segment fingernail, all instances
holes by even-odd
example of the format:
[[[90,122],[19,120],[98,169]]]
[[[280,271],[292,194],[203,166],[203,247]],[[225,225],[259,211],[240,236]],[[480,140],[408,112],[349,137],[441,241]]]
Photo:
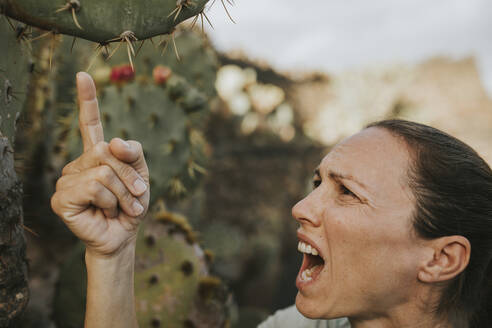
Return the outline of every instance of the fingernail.
[[[146,191],[147,187],[145,183],[140,179],[137,179],[134,183],[134,187],[137,193],[140,194]]]
[[[77,80],[81,78],[84,74],[86,72],[80,71],[76,73],[76,78]]]
[[[136,215],[140,215],[143,211],[144,209],[142,205],[136,200],[135,200],[132,206],[134,211]]]

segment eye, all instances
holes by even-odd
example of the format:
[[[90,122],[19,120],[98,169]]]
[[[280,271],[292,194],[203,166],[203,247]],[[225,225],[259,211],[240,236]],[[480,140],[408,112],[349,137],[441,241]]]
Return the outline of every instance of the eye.
[[[313,188],[317,188],[320,184],[321,185],[322,180],[320,179],[317,179],[313,180]]]
[[[354,193],[342,184],[340,184],[340,190],[342,194],[342,195],[346,195],[354,198],[358,198]]]

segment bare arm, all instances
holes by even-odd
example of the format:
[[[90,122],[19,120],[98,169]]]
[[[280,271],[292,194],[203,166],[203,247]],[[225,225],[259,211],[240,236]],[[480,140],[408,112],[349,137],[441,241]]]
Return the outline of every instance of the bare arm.
[[[103,257],[93,254],[87,251],[85,257],[88,276],[87,297],[85,327],[138,327],[135,310],[134,301],[134,263],[135,245],[132,244],[122,250],[118,255],[110,257]]]
[[[141,145],[135,141],[124,141],[120,139],[113,139],[109,144],[104,142],[103,131],[100,119],[94,83],[88,74],[80,72],[77,76],[77,87],[80,111],[79,124],[85,152],[78,158],[64,167],[61,178],[57,181],[56,191],[51,200],[52,208],[74,234],[86,244],[86,262],[88,277],[85,327],[94,328],[101,327],[138,327],[135,313],[133,284],[135,247],[138,227],[147,210],[149,202],[149,176]]]

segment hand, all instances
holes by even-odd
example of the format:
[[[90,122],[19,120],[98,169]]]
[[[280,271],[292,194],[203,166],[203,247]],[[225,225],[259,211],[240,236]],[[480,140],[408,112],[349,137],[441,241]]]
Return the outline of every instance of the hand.
[[[94,255],[111,256],[116,254],[127,245],[134,245],[139,223],[147,212],[149,201],[149,175],[141,145],[135,141],[124,141],[118,138],[113,139],[109,144],[104,141],[103,129],[101,124],[95,86],[91,76],[80,71],[77,75],[77,85],[79,109],[79,127],[83,141],[84,151],[80,157],[65,166],[62,172],[62,177],[57,181],[56,190],[51,199],[51,206],[55,213],[60,216],[71,231],[86,244],[87,251]]]

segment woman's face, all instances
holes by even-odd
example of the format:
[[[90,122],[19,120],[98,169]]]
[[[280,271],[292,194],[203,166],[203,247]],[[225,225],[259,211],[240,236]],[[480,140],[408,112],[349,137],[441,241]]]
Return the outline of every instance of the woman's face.
[[[300,312],[311,318],[332,318],[344,316],[362,317],[385,313],[411,300],[414,295],[420,251],[418,238],[412,233],[411,218],[415,200],[407,183],[407,170],[410,156],[405,145],[386,131],[379,128],[369,128],[341,142],[323,159],[314,176],[314,189],[309,195],[295,205],[292,211],[294,217],[300,224],[298,231],[301,252],[318,254],[322,257],[305,254],[296,282],[299,291],[295,302]]]

